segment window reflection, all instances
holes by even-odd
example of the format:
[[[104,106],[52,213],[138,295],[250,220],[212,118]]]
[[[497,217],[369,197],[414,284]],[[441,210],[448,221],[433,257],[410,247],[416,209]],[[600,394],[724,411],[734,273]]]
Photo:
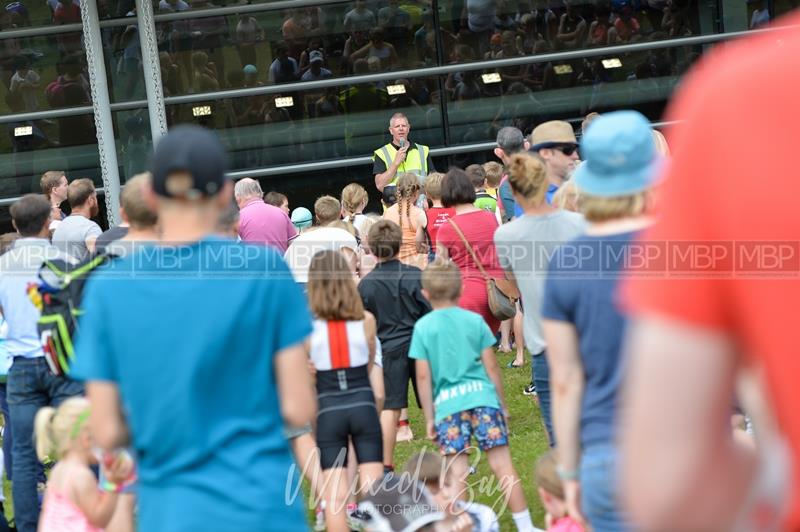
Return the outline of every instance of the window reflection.
[[[171,105],[166,107],[172,123],[192,122],[218,129],[234,155],[234,167],[240,169],[367,155],[384,143],[389,118],[394,111],[401,111],[408,115],[414,129],[414,139],[427,145],[440,146],[443,140],[437,80],[433,78],[393,79],[388,82],[349,84],[321,89],[290,91],[184,105]],[[355,61],[356,71],[369,71],[368,60],[363,58]],[[323,68],[316,60],[311,62],[307,73]],[[248,73],[245,83],[258,84]]]

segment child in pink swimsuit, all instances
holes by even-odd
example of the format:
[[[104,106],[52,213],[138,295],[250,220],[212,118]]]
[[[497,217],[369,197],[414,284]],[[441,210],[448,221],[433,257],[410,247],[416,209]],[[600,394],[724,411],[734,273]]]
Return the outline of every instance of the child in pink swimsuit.
[[[116,506],[118,495],[127,479],[131,478],[132,462],[127,455],[104,461],[104,473],[107,480],[100,490],[96,478],[90,468],[91,463],[97,463],[92,452],[92,440],[88,428],[89,402],[84,398],[75,397],[67,400],[57,409],[48,406],[39,410],[35,419],[36,450],[40,460],[59,460],[51,472],[45,493],[39,525],[39,532],[98,532],[110,522]]]

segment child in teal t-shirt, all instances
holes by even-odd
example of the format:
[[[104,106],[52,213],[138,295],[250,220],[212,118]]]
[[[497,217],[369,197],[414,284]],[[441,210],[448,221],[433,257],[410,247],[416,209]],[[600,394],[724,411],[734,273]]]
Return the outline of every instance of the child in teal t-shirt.
[[[457,485],[456,493],[465,493],[468,458],[466,453],[474,436],[481,451],[487,454],[490,466],[500,482],[518,530],[534,530],[518,476],[512,463],[508,443],[507,412],[499,366],[492,347],[496,341],[488,326],[480,315],[458,307],[461,290],[461,274],[454,262],[438,259],[427,267],[422,276],[423,293],[430,301],[433,311],[419,319],[414,328],[408,357],[415,359],[418,389],[426,421],[428,437],[436,440],[452,471]]]

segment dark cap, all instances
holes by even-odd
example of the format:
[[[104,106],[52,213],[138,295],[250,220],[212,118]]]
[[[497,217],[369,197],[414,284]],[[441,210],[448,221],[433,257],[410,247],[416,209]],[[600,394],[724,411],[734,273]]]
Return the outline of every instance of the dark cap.
[[[213,196],[220,192],[227,180],[225,176],[228,159],[226,151],[216,134],[209,130],[195,125],[181,125],[171,129],[157,144],[151,163],[154,191],[160,196],[191,199]],[[172,175],[178,172],[185,172],[189,174],[190,179],[185,179],[179,175]]]

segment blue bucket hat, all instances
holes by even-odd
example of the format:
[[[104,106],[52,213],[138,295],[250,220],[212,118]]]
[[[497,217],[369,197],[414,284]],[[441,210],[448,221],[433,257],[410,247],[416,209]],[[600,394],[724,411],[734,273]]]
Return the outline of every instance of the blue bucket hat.
[[[632,195],[644,191],[652,184],[660,162],[655,146],[652,129],[647,119],[641,114],[635,111],[619,111],[602,115],[592,122],[580,143],[580,152],[584,161],[575,171],[573,177],[577,186],[581,191],[594,196],[609,197]]]

